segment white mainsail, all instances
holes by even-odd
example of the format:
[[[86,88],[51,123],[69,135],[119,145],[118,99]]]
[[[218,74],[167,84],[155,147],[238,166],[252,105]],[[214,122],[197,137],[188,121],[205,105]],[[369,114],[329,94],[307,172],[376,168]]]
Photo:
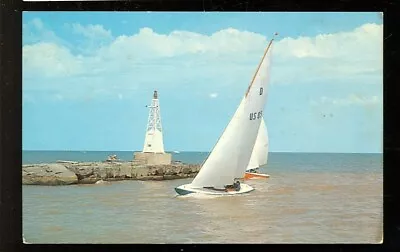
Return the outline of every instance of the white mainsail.
[[[265,106],[267,94],[267,88],[269,80],[269,74],[272,39],[264,53],[263,57],[251,82],[244,97],[228,125],[206,160],[203,164],[199,172],[190,185],[194,188],[211,187],[218,188],[222,188],[226,185],[232,184],[235,178],[237,178],[237,174],[244,174],[250,159],[263,116],[263,111]]]
[[[257,168],[263,165],[267,164],[268,158],[269,145],[268,138],[268,134],[264,119],[261,121],[260,126],[258,133],[258,134],[249,163],[247,167],[246,171]]]

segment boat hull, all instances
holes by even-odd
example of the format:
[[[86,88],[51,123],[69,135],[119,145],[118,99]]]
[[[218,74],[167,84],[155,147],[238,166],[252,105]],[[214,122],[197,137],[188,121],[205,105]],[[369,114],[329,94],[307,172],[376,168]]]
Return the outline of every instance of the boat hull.
[[[240,190],[238,191],[233,190],[231,191],[220,191],[211,189],[203,188],[195,188],[191,187],[191,184],[186,184],[175,188],[175,191],[180,195],[185,195],[195,193],[213,195],[232,195],[248,193],[256,189],[246,184],[242,183],[240,185]]]
[[[245,172],[244,179],[266,179],[270,177],[268,174],[256,173],[249,172]]]

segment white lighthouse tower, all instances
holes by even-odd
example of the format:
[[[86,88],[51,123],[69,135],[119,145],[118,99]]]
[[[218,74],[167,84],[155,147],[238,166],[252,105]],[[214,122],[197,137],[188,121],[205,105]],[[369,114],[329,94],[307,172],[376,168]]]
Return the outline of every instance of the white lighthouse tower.
[[[134,159],[143,163],[148,164],[154,165],[171,164],[171,154],[165,153],[164,149],[163,138],[163,134],[161,120],[160,108],[157,91],[154,91],[152,101],[150,106],[145,106],[149,108],[148,124],[147,125],[144,144],[143,151],[134,153]]]
[[[147,127],[144,145],[143,150],[144,153],[164,153],[163,137],[162,130],[161,117],[158,96],[157,91],[154,91],[153,98],[150,106],[145,106],[149,108],[149,114]]]

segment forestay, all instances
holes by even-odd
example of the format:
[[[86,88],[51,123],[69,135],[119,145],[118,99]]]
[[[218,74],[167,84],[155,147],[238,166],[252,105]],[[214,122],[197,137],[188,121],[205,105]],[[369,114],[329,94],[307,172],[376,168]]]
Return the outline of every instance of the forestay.
[[[267,88],[269,80],[269,73],[271,52],[270,48],[273,40],[272,39],[266,50],[254,76],[252,81],[249,86],[246,93],[241,102],[234,115],[203,165],[201,169],[190,185],[199,188],[208,186],[222,189],[225,185],[232,184],[237,174],[244,174],[250,159],[251,155],[256,139],[262,118],[267,96]]]

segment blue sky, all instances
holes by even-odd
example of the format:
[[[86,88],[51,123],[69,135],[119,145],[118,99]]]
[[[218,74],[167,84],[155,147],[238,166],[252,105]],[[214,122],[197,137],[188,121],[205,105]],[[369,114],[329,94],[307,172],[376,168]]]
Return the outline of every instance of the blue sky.
[[[159,93],[166,150],[197,151],[208,151],[212,148],[236,109],[250,81],[269,39],[274,32],[280,32],[274,45],[270,83],[265,115],[270,141],[270,152],[323,152],[382,153],[382,92],[383,82],[382,43],[382,17],[380,13],[227,13],[99,12],[23,12],[23,150],[142,150],[148,110],[144,106],[150,103],[153,90],[157,89]]]

